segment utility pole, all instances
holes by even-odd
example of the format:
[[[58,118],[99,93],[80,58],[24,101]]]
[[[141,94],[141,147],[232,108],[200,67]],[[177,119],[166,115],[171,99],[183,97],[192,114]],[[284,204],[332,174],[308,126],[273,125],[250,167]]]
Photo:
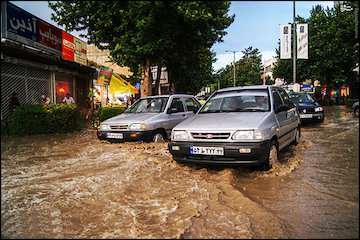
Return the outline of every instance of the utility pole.
[[[235,88],[236,84],[236,76],[235,61],[235,53],[239,51],[227,50],[225,51],[228,52],[232,52],[234,57],[233,60],[233,78],[234,76],[233,82],[234,80],[233,85]]]
[[[297,51],[296,40],[296,29],[295,12],[295,0],[293,2],[293,82],[295,85],[296,81],[296,55]]]

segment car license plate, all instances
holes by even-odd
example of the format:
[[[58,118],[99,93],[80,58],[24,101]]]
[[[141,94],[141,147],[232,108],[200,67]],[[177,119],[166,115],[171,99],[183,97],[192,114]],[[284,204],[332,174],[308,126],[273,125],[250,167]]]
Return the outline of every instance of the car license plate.
[[[119,139],[123,139],[123,133],[107,133],[107,137],[110,138]]]
[[[203,155],[224,155],[224,149],[221,147],[203,147],[194,146],[190,147],[190,154],[194,155],[198,154]]]
[[[311,114],[300,114],[300,118],[311,118],[314,116]]]

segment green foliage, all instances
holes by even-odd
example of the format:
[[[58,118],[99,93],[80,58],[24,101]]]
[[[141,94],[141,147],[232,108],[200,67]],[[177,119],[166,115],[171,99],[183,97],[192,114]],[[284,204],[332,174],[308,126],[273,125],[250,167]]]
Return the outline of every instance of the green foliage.
[[[354,12],[350,11],[340,12],[340,9],[324,9],[318,5],[313,8],[308,19],[297,17],[297,21],[301,23],[308,23],[309,27],[309,59],[305,60],[297,59],[297,81],[301,82],[307,79],[315,79],[320,80],[322,84],[326,83],[330,86],[336,85],[336,79],[345,79],[344,83],[348,83],[351,79],[352,71],[358,61],[358,44],[355,38],[354,17]],[[279,50],[276,49],[278,61],[273,72],[274,78],[278,77],[283,78],[288,82],[292,82],[292,59],[285,60],[279,59]]]
[[[211,77],[213,56],[210,49],[215,42],[220,42],[226,33],[224,30],[234,21],[234,16],[228,16],[230,1],[224,1],[92,1],[59,1],[55,2],[49,2],[49,6],[56,12],[52,15],[52,19],[61,25],[65,26],[67,30],[87,30],[88,43],[93,43],[100,48],[109,49],[113,60],[120,65],[129,66],[133,72],[139,73],[139,65],[143,67],[147,59],[152,66],[158,65],[167,67],[170,79],[178,92],[196,92]],[[138,78],[142,74],[137,74],[134,78]]]
[[[24,135],[68,132],[76,130],[80,130],[84,125],[84,121],[81,117],[80,113],[75,105],[56,104],[45,107],[41,105],[24,105],[17,107],[15,111],[10,114],[8,121],[8,129],[10,135]]]
[[[250,46],[242,51],[243,57],[239,60],[235,62],[236,70],[236,86],[255,85],[262,84],[260,77],[261,63],[261,54],[257,48],[254,49]],[[219,70],[216,74],[216,81],[220,81],[221,88],[233,86],[233,64],[227,66]]]
[[[124,107],[101,107],[99,112],[99,116],[100,122],[105,121],[105,120],[118,115],[122,113],[125,109]]]

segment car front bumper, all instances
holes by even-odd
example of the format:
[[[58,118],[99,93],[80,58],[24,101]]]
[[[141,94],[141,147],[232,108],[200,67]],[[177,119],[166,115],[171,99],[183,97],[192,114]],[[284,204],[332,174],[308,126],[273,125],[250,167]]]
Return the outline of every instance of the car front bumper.
[[[135,141],[151,141],[153,136],[153,132],[151,131],[99,131],[98,129],[97,133],[97,137],[101,140],[107,140],[116,142]],[[117,134],[119,133],[123,135],[123,138],[120,139],[116,138],[112,138],[108,136],[108,133],[113,133]]]
[[[270,145],[270,140],[260,142],[245,142],[241,143],[229,142],[225,143],[205,142],[171,142],[168,144],[168,148],[174,159],[179,162],[185,162],[201,164],[209,164],[232,165],[259,165],[264,163],[269,153]],[[224,155],[205,155],[191,154],[189,149],[193,146],[202,147],[222,147],[224,150]],[[249,153],[240,153],[240,149],[251,149]],[[174,148],[178,148],[180,150],[174,150]]]

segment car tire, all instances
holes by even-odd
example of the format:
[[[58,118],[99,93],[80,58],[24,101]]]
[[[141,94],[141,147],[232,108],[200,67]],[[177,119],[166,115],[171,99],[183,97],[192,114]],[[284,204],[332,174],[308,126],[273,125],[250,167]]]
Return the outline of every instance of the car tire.
[[[295,145],[297,145],[300,141],[301,136],[301,132],[300,127],[297,127],[296,130],[295,137],[293,143]]]
[[[161,131],[158,131],[154,132],[152,139],[153,142],[157,143],[161,143],[165,141],[165,139],[164,135]]]
[[[272,141],[270,147],[269,152],[266,159],[264,164],[263,166],[263,170],[267,171],[271,169],[273,166],[278,160],[278,150],[277,143],[276,141]]]

